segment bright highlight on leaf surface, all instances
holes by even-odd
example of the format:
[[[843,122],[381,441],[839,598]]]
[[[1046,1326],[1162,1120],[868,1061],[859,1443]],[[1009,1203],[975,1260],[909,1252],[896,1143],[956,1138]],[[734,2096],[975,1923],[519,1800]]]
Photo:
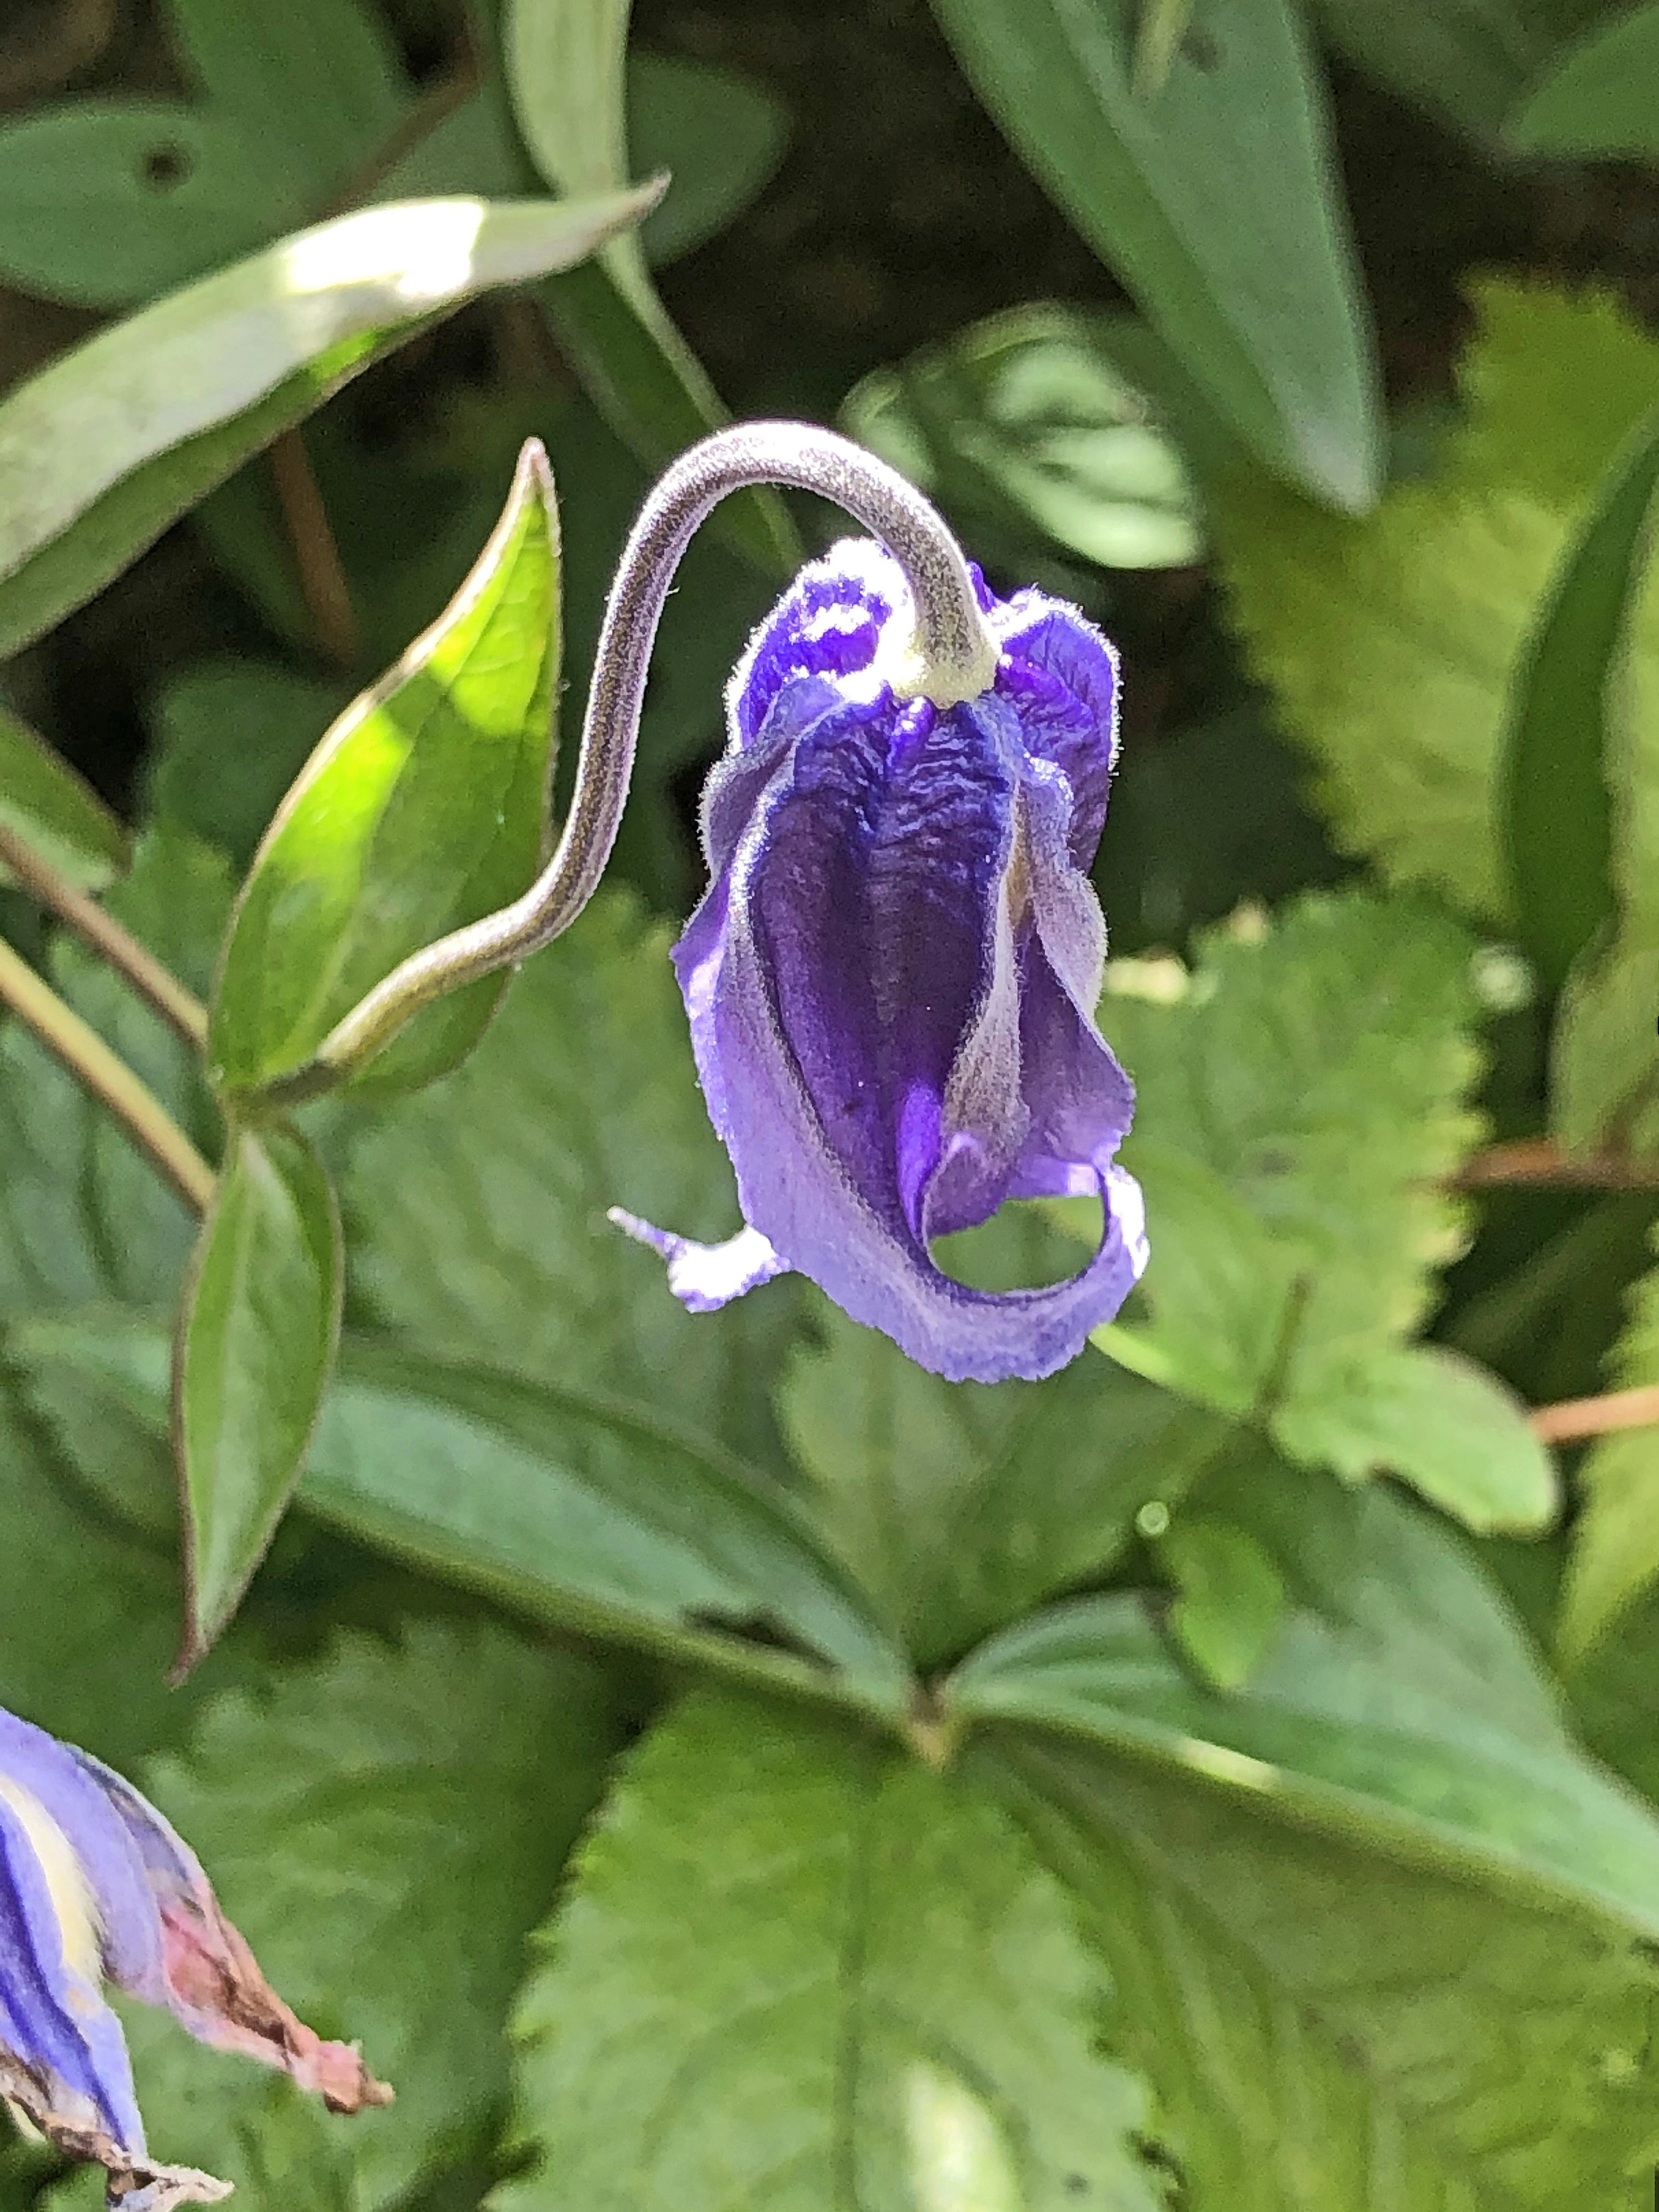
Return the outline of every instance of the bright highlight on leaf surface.
[[[447,609],[382,679],[337,720],[283,802],[254,860],[236,908],[215,997],[209,1051],[214,1080],[230,1094],[254,1091],[303,1066],[337,1021],[409,952],[507,902],[527,886],[543,859],[561,646],[559,535],[554,489],[543,448],[533,440],[525,447],[503,514],[472,571]],[[381,1093],[421,1085],[454,1066],[478,1039],[505,988],[505,975],[489,976],[422,1013],[373,1064],[362,1081]]]

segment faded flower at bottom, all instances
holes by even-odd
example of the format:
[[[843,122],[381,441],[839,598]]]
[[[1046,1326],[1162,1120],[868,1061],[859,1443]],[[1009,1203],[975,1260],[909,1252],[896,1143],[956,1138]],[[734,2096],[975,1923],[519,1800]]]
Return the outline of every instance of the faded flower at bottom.
[[[1091,1329],[1118,1311],[1147,1256],[1139,1189],[1113,1158],[1132,1119],[1133,1088],[1093,1024],[1105,948],[1102,913],[1085,873],[1103,831],[1115,743],[1116,668],[1109,647],[1079,613],[1035,592],[981,599],[1000,653],[992,688],[964,703],[939,707],[921,696],[905,659],[915,628],[908,586],[896,562],[871,541],[848,541],[804,572],[753,639],[728,695],[730,743],[705,792],[702,822],[712,883],[674,951],[711,1119],[732,1157],[746,1227],[726,1245],[705,1247],[625,1215],[612,1217],[669,1260],[671,1287],[692,1310],[708,1310],[788,1268],[810,1275],[854,1318],[886,1332],[915,1361],[957,1381],[1041,1377],[1075,1357]],[[985,1221],[1009,1198],[1097,1194],[1105,1213],[1098,1251],[1079,1275],[1045,1289],[992,1294],[963,1286],[934,1264],[933,1240]]]
[[[320,2040],[271,1991],[242,1937],[224,1917],[197,1859],[137,1791],[96,1760],[0,1709],[0,2094],[67,2155],[106,2167],[110,2203],[125,2212],[162,2212],[178,2203],[216,2201],[230,2185],[199,2172],[158,2165],[149,2157],[121,2026],[103,1995],[106,1979],[137,1997],[167,2007],[201,2040],[276,2065],[342,2113],[391,2100],[351,2047]]]

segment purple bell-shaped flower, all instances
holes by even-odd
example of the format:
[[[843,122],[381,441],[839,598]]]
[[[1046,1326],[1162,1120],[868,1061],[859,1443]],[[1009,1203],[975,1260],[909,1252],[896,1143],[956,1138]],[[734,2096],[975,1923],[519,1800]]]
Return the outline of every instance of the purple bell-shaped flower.
[[[351,2047],[319,2039],[271,1991],[242,1937],[223,1915],[198,1860],[137,1790],[97,1761],[0,1709],[0,2094],[65,2154],[106,2168],[110,2203],[125,2212],[162,2212],[179,2203],[216,2201],[230,2186],[199,2172],[156,2164],[149,2155],[121,2027],[103,1993],[106,1981],[142,1999],[168,2008],[197,2038],[279,2067],[343,2113],[391,2100]]]
[[[705,1098],[732,1161],[746,1227],[726,1244],[706,1247],[622,1214],[614,1218],[668,1258],[672,1288],[692,1310],[711,1310],[781,1270],[805,1273],[854,1318],[886,1332],[917,1363],[957,1381],[1041,1377],[1073,1358],[1093,1328],[1115,1314],[1146,1261],[1141,1194],[1114,1157],[1132,1119],[1133,1088],[1093,1024],[1106,944],[1100,908],[1086,874],[1103,830],[1116,741],[1116,665],[1109,645],[1076,611],[1031,590],[1000,602],[974,578],[998,656],[989,689],[944,707],[913,690],[905,660],[918,627],[904,571],[879,545],[858,539],[805,569],[753,639],[728,692],[729,747],[706,789],[702,822],[712,882],[674,951]],[[934,1264],[933,1240],[985,1221],[1009,1198],[1098,1194],[1104,1215],[1099,1249],[1079,1274],[1047,1288],[994,1294],[965,1287]]]

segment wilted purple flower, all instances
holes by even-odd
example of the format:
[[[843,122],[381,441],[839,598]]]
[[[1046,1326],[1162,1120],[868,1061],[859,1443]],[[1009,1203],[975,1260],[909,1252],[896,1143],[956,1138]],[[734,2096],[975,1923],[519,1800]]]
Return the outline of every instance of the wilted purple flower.
[[[121,2027],[103,1995],[106,1979],[137,1997],[168,2007],[198,2039],[276,2065],[342,2112],[388,2101],[392,2093],[374,2080],[354,2049],[319,2039],[270,1990],[242,1937],[224,1917],[197,1859],[137,1791],[96,1760],[0,1709],[0,2092],[66,2154],[106,2168],[110,2203],[125,2212],[161,2212],[177,2203],[216,2201],[229,2185],[191,2170],[158,2166],[148,2154]]]
[[[1086,871],[1103,830],[1115,745],[1116,672],[1111,648],[1076,611],[1030,590],[1000,603],[975,579],[999,654],[992,688],[963,704],[934,706],[903,662],[917,629],[908,584],[890,555],[866,540],[845,542],[803,573],[752,640],[728,692],[729,744],[706,789],[702,822],[712,883],[673,954],[710,1115],[732,1159],[746,1227],[723,1246],[703,1246],[622,1214],[614,1218],[668,1258],[672,1289],[692,1310],[708,1310],[788,1268],[810,1275],[854,1318],[884,1331],[916,1362],[957,1381],[1039,1377],[1064,1364],[1121,1305],[1147,1257],[1139,1190],[1113,1158],[1132,1120],[1133,1088],[1092,1022],[1104,954],[1104,926]],[[934,1264],[932,1240],[986,1220],[1009,1198],[1086,1194],[1104,1201],[1100,1248],[1080,1274],[1045,1289],[992,1294],[963,1287]]]

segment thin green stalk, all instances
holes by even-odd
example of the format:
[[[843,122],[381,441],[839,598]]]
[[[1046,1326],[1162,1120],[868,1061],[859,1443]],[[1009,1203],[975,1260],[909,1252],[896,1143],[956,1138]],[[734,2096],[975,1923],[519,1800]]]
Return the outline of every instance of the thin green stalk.
[[[197,1212],[204,1214],[216,1187],[216,1174],[152,1093],[82,1018],[70,1009],[5,939],[0,938],[0,1003],[9,1006],[58,1060],[76,1081],[116,1119],[131,1139]]]
[[[58,872],[14,830],[0,823],[0,860],[29,896],[64,920],[141,994],[190,1046],[199,1053],[206,1047],[207,1010],[135,936],[91,897]]]

